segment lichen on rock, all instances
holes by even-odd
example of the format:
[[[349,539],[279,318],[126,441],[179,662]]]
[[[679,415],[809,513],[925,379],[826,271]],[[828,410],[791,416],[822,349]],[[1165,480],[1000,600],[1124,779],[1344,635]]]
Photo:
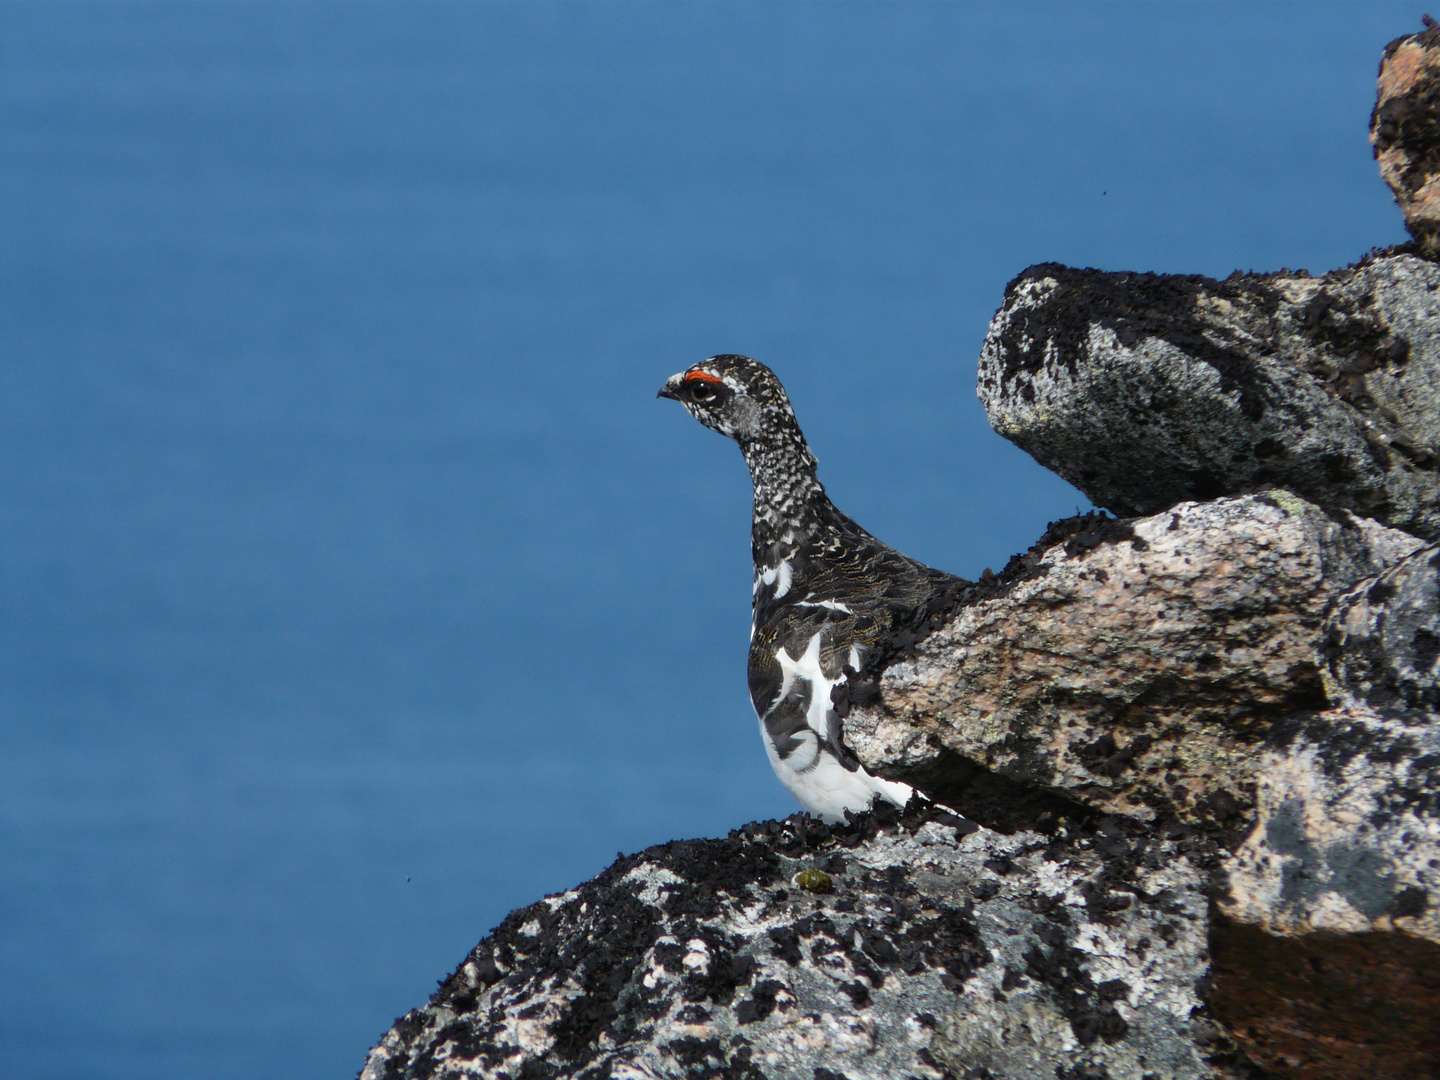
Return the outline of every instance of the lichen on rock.
[[[1220,901],[1223,913],[1276,934],[1396,932],[1440,946],[1440,743],[1435,640],[1440,628],[1440,546],[1422,549],[1340,597],[1330,611],[1323,643],[1325,681],[1333,707],[1312,716],[1298,716],[1277,732],[1257,761],[1258,792],[1255,827],[1230,863],[1230,892]]]
[[[1029,268],[1011,283],[987,336],[980,359],[978,390],[993,428],[1120,517],[1154,514],[1178,502],[1284,487],[1325,508],[1346,509],[1427,538],[1440,538],[1440,458],[1433,419],[1440,411],[1440,266],[1411,254],[1394,252],[1316,278],[1302,272],[1233,276],[1222,281],[1196,276],[1099,272],[1049,264]]]
[[[1197,1078],[1209,1075],[1208,1023],[1199,997],[1207,957],[1204,876],[1178,842],[1135,840],[1110,827],[1002,836],[930,806],[833,829],[802,817],[748,826],[721,840],[671,843],[622,859],[594,881],[514,913],[472,952],[426,1006],[403,1016],[367,1060],[362,1080],[444,1077],[670,1077],[869,1078],[1026,1075]],[[790,884],[795,872],[823,867],[834,892],[818,895]]]
[[[1391,189],[1404,215],[1406,226],[1424,252],[1432,257],[1440,253],[1440,28],[1427,14],[1423,31],[1395,39],[1384,49],[1378,81],[1377,101],[1370,120],[1370,140],[1382,176]]]

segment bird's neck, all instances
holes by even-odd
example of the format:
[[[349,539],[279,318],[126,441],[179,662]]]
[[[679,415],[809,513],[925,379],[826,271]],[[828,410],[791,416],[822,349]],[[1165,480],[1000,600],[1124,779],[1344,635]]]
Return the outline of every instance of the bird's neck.
[[[740,442],[754,487],[754,506],[752,522],[752,545],[757,565],[776,565],[815,532],[824,519],[829,500],[816,474],[817,462],[801,435],[798,431],[777,433],[768,438]]]

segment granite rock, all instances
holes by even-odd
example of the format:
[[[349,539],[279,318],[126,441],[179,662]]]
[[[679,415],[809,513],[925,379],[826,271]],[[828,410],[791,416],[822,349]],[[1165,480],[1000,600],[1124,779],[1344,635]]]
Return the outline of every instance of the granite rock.
[[[1211,877],[1207,1013],[1238,1051],[1230,1067],[1305,1080],[1440,1078],[1440,547],[1337,510],[1327,514],[1284,491],[1181,506],[1146,520],[1071,522],[1008,566],[985,597],[963,605],[878,676],[878,702],[853,709],[846,723],[861,759],[994,826],[1070,827],[1104,811],[1111,831],[1152,841],[1201,836],[1211,847],[1189,849],[1188,860]]]
[[[1392,190],[1404,216],[1407,228],[1427,257],[1440,255],[1440,26],[1425,15],[1425,30],[1393,40],[1384,50],[1378,80],[1377,101],[1370,120],[1370,139],[1382,177]]]
[[[1325,513],[1285,492],[1175,506],[1150,519],[1096,523],[1057,543],[1054,534],[1005,573],[989,597],[962,606],[879,675],[879,702],[853,709],[846,727],[861,759],[990,824],[1065,822],[1098,812],[1122,815],[1130,834],[1156,839],[1203,835],[1212,843],[1209,1012],[1248,1066],[1303,1080],[1440,1077],[1440,546],[1341,512]]]
[[[1331,606],[1320,650],[1323,680],[1332,707],[1279,724],[1254,764],[1257,789],[1254,827],[1238,849],[1224,859],[1224,888],[1216,891],[1212,1006],[1251,1061],[1289,1077],[1440,1077],[1440,721],[1435,642],[1440,639],[1440,547],[1426,547],[1345,593]]]
[[[1359,642],[1342,640],[1325,680],[1347,703],[1282,725],[1256,761],[1257,800],[1254,828],[1236,851],[1225,858],[1211,935],[1213,958],[1211,1006],[1249,1060],[1283,1077],[1423,1079],[1440,1076],[1440,718],[1423,708],[1394,705],[1395,685],[1382,686],[1380,706],[1353,699],[1355,669],[1371,668],[1388,622],[1404,622],[1414,611],[1384,608],[1365,596],[1391,584],[1428,578],[1430,624],[1435,625],[1434,548],[1430,548],[1357,590],[1337,608],[1330,629],[1358,628]],[[1416,683],[1410,647],[1390,653],[1379,667]]]
[[[1344,594],[1329,613],[1322,651],[1327,695],[1337,703],[1353,706],[1368,705],[1405,723],[1428,724],[1440,709],[1440,688],[1437,684],[1437,659],[1440,655],[1440,548],[1431,546],[1412,553],[1381,574]]]
[[[1398,932],[1440,946],[1440,686],[1437,682],[1437,645],[1440,641],[1440,546],[1422,549],[1340,597],[1331,608],[1322,642],[1323,673],[1331,708],[1310,716],[1298,716],[1276,730],[1257,760],[1256,826],[1229,864],[1229,893],[1220,900],[1224,914],[1276,934]]]
[[[1440,266],[1411,254],[1389,253],[1316,278],[1302,272],[1210,278],[1078,270],[1052,264],[1029,268],[1010,284],[981,351],[978,392],[993,427],[1104,507],[1121,516],[1154,514],[1179,502],[1284,487],[1323,507],[1349,510],[1425,537],[1440,538],[1440,477],[1434,418],[1440,410]]]
[[[1182,842],[1131,839],[1107,826],[1002,835],[932,808],[831,829],[803,816],[748,826],[721,839],[669,843],[622,859],[595,880],[511,914],[444,982],[428,1004],[403,1016],[368,1057],[361,1080],[454,1077],[724,1077],[787,1080],[1040,1077],[1186,1080],[1223,1074],[1234,1049],[1206,1014],[1201,998],[1208,959],[1205,876]]]
[[[1039,789],[1094,809],[1163,825],[1184,822],[1222,830],[1244,828],[1256,798],[1256,762],[1276,722],[1327,705],[1319,652],[1329,606],[1343,589],[1376,574],[1422,545],[1415,537],[1342,512],[1330,514],[1284,491],[1184,505],[1154,517],[1108,524],[1108,533],[1086,542],[1083,534],[1053,545],[1033,558],[1025,575],[988,599],[968,604],[879,676],[880,701],[852,709],[846,720],[847,740],[866,767],[918,786],[933,797],[990,822],[967,789],[977,776],[1002,778],[1014,788]]]

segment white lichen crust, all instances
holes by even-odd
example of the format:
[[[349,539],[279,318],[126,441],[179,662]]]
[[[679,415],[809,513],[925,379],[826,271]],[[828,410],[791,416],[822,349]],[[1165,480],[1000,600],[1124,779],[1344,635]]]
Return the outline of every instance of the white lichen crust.
[[[808,1080],[839,1075],[856,1080],[956,1076],[983,1067],[993,1076],[1107,1075],[1118,1080],[1191,1080],[1210,1075],[1200,1036],[1210,1029],[1196,989],[1206,969],[1206,903],[1200,874],[1176,844],[1139,842],[1111,830],[1001,835],[933,810],[833,829],[801,817],[747,827],[724,840],[668,844],[622,860],[593,882],[515,913],[474,951],[427,1005],[404,1016],[371,1053],[361,1079],[456,1077],[733,1077]],[[798,869],[820,869],[833,891],[814,894],[792,883]]]

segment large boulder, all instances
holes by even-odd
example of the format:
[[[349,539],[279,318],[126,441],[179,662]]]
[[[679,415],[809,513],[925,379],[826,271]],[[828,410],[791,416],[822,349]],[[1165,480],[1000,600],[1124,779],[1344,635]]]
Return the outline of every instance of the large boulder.
[[[992,426],[1102,506],[1121,516],[1155,514],[1179,502],[1284,487],[1325,508],[1346,509],[1427,538],[1440,538],[1440,478],[1435,421],[1440,405],[1440,266],[1414,255],[1392,253],[1316,278],[1302,272],[1233,276],[1222,281],[1196,276],[1101,272],[1050,265],[1033,266],[1011,282],[981,350],[978,391]]]
[[[1333,708],[1280,725],[1256,761],[1257,797],[1254,828],[1226,864],[1226,888],[1217,895],[1220,918],[1215,925],[1216,1007],[1254,1061],[1301,1075],[1324,1066],[1323,1076],[1440,1076],[1440,722],[1436,659],[1440,644],[1440,547],[1428,547],[1348,592],[1332,606],[1322,646],[1325,682]]]
[[[1216,889],[1217,913],[1211,933],[1214,965],[1211,1007],[1252,1061],[1283,1076],[1403,1078],[1440,1077],[1440,722],[1412,725],[1369,709],[1342,708],[1295,720],[1256,761],[1257,823],[1238,850],[1224,859],[1224,887]]]
[[[846,720],[847,740],[867,768],[919,785],[932,796],[988,820],[967,792],[976,770],[1104,811],[1164,825],[1181,822],[1234,828],[1254,805],[1258,755],[1277,720],[1325,706],[1320,651],[1328,607],[1339,593],[1422,546],[1415,537],[1342,512],[1331,515],[1282,490],[1206,503],[1184,503],[1158,516],[1127,522],[1097,522],[1017,563],[1014,583],[959,609],[946,624],[882,671],[878,703],[852,708]]]
[[[1157,839],[1203,836],[1211,857],[1209,1013],[1255,1066],[1305,1079],[1440,1077],[1440,547],[1342,512],[1326,513],[1286,492],[1272,492],[1175,507],[1156,517],[1131,521],[1079,520],[1059,529],[895,661],[882,665],[873,699],[849,709],[846,734],[866,766],[912,782],[976,819],[1004,828],[1027,818],[1043,829],[1109,813],[1112,830]]]
[[[402,1017],[369,1056],[361,1080],[455,1077],[703,1077],[784,1080],[1037,1077],[1193,1080],[1223,1074],[1235,1052],[1202,1005],[1208,956],[1205,878],[1181,841],[1136,841],[1107,826],[1048,836],[1028,831],[1002,835],[932,809],[832,829],[801,817],[749,826],[722,840],[674,842],[622,859],[593,881],[513,913],[465,959],[425,1006]]]

